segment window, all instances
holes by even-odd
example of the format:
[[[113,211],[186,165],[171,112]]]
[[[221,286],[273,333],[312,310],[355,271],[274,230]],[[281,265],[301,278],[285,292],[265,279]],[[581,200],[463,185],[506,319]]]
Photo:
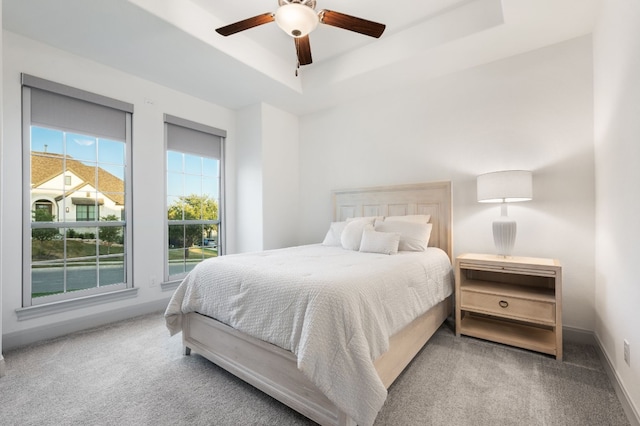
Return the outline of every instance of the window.
[[[97,220],[96,209],[96,205],[77,205],[76,208],[76,221],[93,221]]]
[[[167,152],[167,205],[167,256],[165,276],[169,282],[182,278],[200,262],[206,259],[223,254],[223,238],[221,214],[223,210],[222,190],[223,186],[223,138],[227,135],[224,131],[165,114],[165,132]]]
[[[47,200],[39,200],[35,202],[35,209],[34,216],[35,214],[34,220],[39,221],[44,221],[45,218],[53,214],[53,203]]]
[[[29,243],[23,244],[24,258],[24,307],[122,290],[131,287],[131,228],[128,208],[131,204],[130,169],[132,105],[31,76],[23,75],[23,108],[24,160],[24,241]]]

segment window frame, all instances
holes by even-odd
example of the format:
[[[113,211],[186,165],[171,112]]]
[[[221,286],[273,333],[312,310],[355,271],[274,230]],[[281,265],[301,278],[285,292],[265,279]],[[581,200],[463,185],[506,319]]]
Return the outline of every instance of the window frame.
[[[23,166],[22,186],[23,190],[22,211],[23,215],[22,274],[23,307],[16,310],[19,320],[46,315],[53,313],[100,303],[98,300],[111,301],[135,296],[137,289],[133,289],[133,279],[132,172],[132,123],[133,105],[131,104],[26,74],[22,74],[22,134]],[[32,115],[32,92],[33,88],[51,95],[64,96],[73,100],[88,102],[98,107],[110,108],[123,114],[124,139],[119,139],[124,145],[125,164],[124,169],[124,185],[125,197],[124,220],[116,221],[100,221],[98,216],[94,221],[82,221],[79,226],[74,222],[33,222],[31,208],[31,126],[53,129],[69,133],[79,133],[82,129],[51,125],[34,122]],[[124,282],[100,286],[96,281],[96,287],[32,298],[32,229],[45,228],[70,229],[75,227],[95,227],[97,232],[101,227],[123,227],[125,244],[123,256],[124,268]],[[96,138],[105,139],[105,134],[91,134]],[[69,258],[65,255],[62,261],[66,263]],[[98,252],[95,257],[102,257]],[[107,136],[106,139],[114,139]]]
[[[225,238],[226,234],[225,225],[225,147],[227,131],[185,119],[168,114],[164,114],[164,156],[165,160],[164,175],[164,275],[162,287],[163,291],[169,291],[175,289],[187,273],[171,275],[169,273],[169,220],[167,216],[168,207],[167,203],[168,195],[168,178],[167,155],[168,151],[187,153],[209,157],[203,153],[197,154],[193,151],[186,150],[180,151],[174,149],[170,149],[169,134],[169,126],[175,126],[182,127],[188,130],[192,130],[220,138],[219,182],[218,217],[217,221],[201,220],[197,221],[203,224],[216,224],[218,227],[218,238],[217,242],[218,256],[224,255],[226,250]],[[187,220],[171,221],[171,225],[185,225],[194,224],[193,221]]]

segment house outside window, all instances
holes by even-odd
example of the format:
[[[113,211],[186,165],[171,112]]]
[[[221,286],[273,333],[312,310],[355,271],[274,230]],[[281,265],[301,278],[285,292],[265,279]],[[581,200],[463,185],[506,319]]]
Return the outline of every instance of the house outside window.
[[[23,129],[25,150],[23,207],[25,229],[23,249],[24,262],[23,307],[29,307],[108,293],[131,288],[131,231],[128,206],[131,202],[130,174],[132,105],[31,76],[23,75]]]
[[[224,248],[223,217],[223,142],[226,135],[225,131],[165,114],[165,129],[167,161],[166,172],[167,177],[166,196],[167,217],[166,238],[167,243],[165,271],[165,280],[169,282],[181,279],[199,263],[207,259],[223,254]]]

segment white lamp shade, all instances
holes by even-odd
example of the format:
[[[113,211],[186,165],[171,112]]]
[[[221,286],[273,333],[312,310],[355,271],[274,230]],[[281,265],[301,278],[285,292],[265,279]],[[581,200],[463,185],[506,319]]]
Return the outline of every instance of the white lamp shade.
[[[477,177],[477,198],[478,202],[508,202],[527,201],[532,199],[532,172],[521,170],[511,170],[488,173],[484,174]]]
[[[281,5],[276,12],[275,17],[276,24],[287,34],[294,37],[301,37],[307,35],[317,27],[319,20],[317,13],[310,7],[305,5],[294,3]]]

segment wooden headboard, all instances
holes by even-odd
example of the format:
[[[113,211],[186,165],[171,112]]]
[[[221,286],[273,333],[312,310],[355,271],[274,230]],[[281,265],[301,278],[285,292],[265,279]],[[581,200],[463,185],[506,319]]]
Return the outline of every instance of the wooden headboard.
[[[452,260],[452,205],[451,182],[441,182],[349,189],[332,191],[333,209],[333,221],[343,221],[350,217],[377,216],[389,216],[419,214],[430,214],[433,227],[429,242],[429,246],[439,247],[447,253]]]

